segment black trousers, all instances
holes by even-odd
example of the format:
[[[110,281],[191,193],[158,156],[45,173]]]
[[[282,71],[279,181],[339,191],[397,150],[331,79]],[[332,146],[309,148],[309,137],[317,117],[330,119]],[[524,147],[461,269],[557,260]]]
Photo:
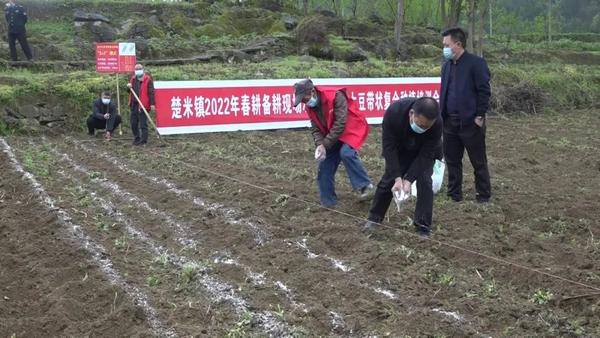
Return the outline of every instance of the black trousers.
[[[433,207],[433,200],[432,179],[434,159],[432,159],[430,165],[427,165],[425,170],[418,176],[416,181],[417,189],[417,201],[413,221],[414,224],[420,226],[431,227],[432,223]],[[369,212],[368,220],[380,223],[383,219],[393,198],[391,190],[395,183],[395,177],[388,169],[387,164],[385,173],[379,182]],[[400,157],[401,171],[401,175],[404,175],[416,157],[404,158]]]
[[[462,162],[465,148],[467,152],[474,171],[475,180],[476,196],[477,200],[488,200],[491,196],[491,186],[486,153],[486,145],[485,140],[486,126],[478,127],[474,122],[466,124],[462,123],[460,118],[451,116],[445,119],[444,124],[443,142],[444,146],[444,155],[448,172],[448,196],[455,200],[462,200],[463,196],[462,188],[463,176],[463,171]]]
[[[94,134],[96,129],[105,129],[112,134],[117,127],[118,127],[122,120],[120,115],[112,115],[108,120],[95,118],[92,116],[88,117],[87,122],[88,132],[90,135]]]
[[[147,143],[148,137],[148,123],[146,114],[140,109],[139,110],[137,106],[133,106],[131,110],[130,119],[131,128],[136,142]],[[141,130],[141,136],[140,133],[140,128]]]
[[[16,46],[16,41],[18,40],[25,55],[28,60],[32,60],[32,53],[29,45],[27,41],[26,33],[25,32],[21,33],[8,33],[8,41],[10,52],[10,56],[12,61],[18,61]]]

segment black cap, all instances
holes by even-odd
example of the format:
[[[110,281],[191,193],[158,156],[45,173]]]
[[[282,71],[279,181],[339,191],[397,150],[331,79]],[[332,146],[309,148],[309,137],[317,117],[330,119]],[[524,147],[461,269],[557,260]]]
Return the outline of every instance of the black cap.
[[[294,84],[295,94],[295,99],[294,106],[297,106],[308,92],[310,92],[314,87],[314,86],[313,82],[309,79],[305,79]]]

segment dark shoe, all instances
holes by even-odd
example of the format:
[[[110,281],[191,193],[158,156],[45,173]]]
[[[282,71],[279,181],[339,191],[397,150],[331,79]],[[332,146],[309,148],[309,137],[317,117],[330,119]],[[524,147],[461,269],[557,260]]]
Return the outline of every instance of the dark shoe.
[[[140,145],[141,141],[139,139],[135,139],[132,144],[135,145]]]
[[[370,184],[365,187],[362,188],[359,197],[359,201],[367,201],[372,200],[375,194],[376,189],[374,185],[370,183]]]
[[[361,230],[363,232],[368,233],[372,232],[376,230],[380,227],[380,223],[378,222],[371,221],[367,221],[364,225]]]
[[[415,224],[416,233],[421,237],[428,238],[431,232],[431,231],[429,227],[421,225],[417,225]]]
[[[142,141],[138,144],[141,146],[146,146],[147,145],[147,141]]]
[[[476,201],[481,204],[486,204],[490,202],[490,198],[476,197]]]
[[[95,133],[89,133],[88,131],[88,136],[91,137],[95,137]]]
[[[112,136],[110,132],[106,132],[104,136],[104,139],[108,141],[110,141],[112,138]]]
[[[448,195],[448,196],[452,201],[457,202],[461,202],[463,200],[462,196],[456,196]]]

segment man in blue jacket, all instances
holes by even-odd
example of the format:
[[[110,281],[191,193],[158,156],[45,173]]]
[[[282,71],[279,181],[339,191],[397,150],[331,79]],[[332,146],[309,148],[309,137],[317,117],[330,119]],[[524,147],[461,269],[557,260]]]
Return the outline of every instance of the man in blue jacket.
[[[444,146],[444,155],[448,171],[448,196],[453,200],[458,202],[463,199],[462,184],[463,177],[462,162],[465,148],[474,169],[476,194],[476,200],[481,203],[487,203],[491,196],[491,187],[486,152],[485,136],[486,128],[486,116],[489,106],[491,92],[490,87],[490,72],[486,62],[483,58],[469,53],[465,50],[466,40],[466,33],[460,28],[452,28],[443,32],[444,57],[446,61],[442,66],[440,105],[442,115],[444,122],[443,142]]]
[[[16,41],[18,40],[28,61],[32,61],[32,53],[27,41],[25,25],[28,19],[26,10],[23,6],[16,4],[14,0],[10,0],[6,3],[5,12],[5,16],[8,27],[8,38],[11,60],[13,61],[17,61]]]

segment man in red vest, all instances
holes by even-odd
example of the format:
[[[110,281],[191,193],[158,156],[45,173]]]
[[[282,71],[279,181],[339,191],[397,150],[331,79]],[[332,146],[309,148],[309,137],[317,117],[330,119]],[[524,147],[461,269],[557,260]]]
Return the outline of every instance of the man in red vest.
[[[301,103],[305,104],[311,121],[312,133],[316,147],[315,157],[319,162],[317,181],[322,205],[329,207],[336,206],[337,198],[335,191],[335,174],[340,163],[344,164],[353,189],[359,192],[359,200],[366,201],[372,199],[375,190],[357,153],[367,138],[369,129],[365,116],[356,107],[353,100],[348,98],[344,87],[334,86],[323,86],[315,87],[311,79],[305,79],[295,84],[295,106]]]
[[[133,90],[147,111],[155,111],[155,99],[153,81],[150,75],[144,72],[144,67],[140,64],[135,64],[135,72],[127,85],[130,92],[129,96],[129,106],[131,110],[130,122],[132,131],[134,138],[133,145],[146,145],[148,138],[148,124],[147,117],[138,101],[131,93],[132,89]]]

